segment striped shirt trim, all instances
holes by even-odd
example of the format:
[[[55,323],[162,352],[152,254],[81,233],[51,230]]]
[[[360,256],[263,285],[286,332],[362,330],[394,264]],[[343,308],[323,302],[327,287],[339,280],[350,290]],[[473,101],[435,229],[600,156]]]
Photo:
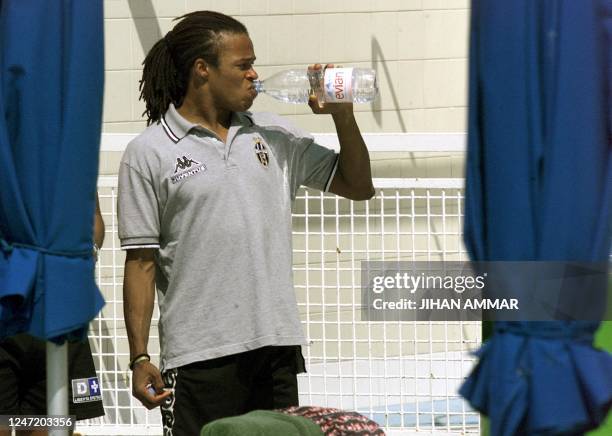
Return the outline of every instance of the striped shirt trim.
[[[335,163],[325,186],[324,192],[329,192],[329,189],[335,175],[338,166],[339,160],[339,155],[336,155]]]
[[[121,245],[121,248],[124,250],[136,249],[143,248],[160,248],[160,244],[136,244],[130,245],[132,244],[127,244],[125,245]]]
[[[162,116],[160,120],[165,132],[170,139],[175,143],[178,143],[180,139],[174,133],[171,129],[166,121],[164,116]]]

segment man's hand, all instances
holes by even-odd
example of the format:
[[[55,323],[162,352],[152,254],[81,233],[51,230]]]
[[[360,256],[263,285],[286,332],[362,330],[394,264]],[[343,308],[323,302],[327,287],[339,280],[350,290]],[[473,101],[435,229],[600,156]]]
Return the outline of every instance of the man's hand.
[[[336,117],[349,116],[353,115],[353,103],[321,103],[315,93],[311,93],[308,103],[314,114],[330,114]],[[316,71],[320,71],[321,69],[334,68],[334,64],[326,64],[324,68],[320,64],[309,65],[308,70],[309,74]]]
[[[152,409],[162,404],[165,399],[172,395],[172,390],[165,391],[164,388],[165,387],[159,369],[148,361],[135,364],[132,376],[132,395],[136,398],[148,409]],[[155,392],[150,390],[152,388]]]
[[[322,95],[321,84],[317,82],[316,72],[321,73],[322,64],[315,64],[308,67],[310,83],[313,92],[308,103],[314,114],[331,114],[336,128],[340,145],[340,150],[337,169],[328,191],[352,200],[366,200],[372,198],[375,193],[372,182],[370,162],[368,151],[354,116],[352,103],[321,103],[317,97]],[[333,68],[334,64],[327,64],[324,68]]]

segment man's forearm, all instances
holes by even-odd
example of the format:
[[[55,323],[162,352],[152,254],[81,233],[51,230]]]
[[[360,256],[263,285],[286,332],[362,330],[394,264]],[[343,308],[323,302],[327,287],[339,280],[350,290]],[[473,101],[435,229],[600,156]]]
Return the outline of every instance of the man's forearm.
[[[370,199],[374,194],[374,189],[372,183],[370,160],[368,151],[359,129],[353,113],[343,113],[333,114],[333,118],[335,125],[341,149],[340,152],[337,171],[338,183],[336,183],[336,189],[348,192],[335,192],[333,183],[331,191],[340,195],[357,200]]]
[[[313,93],[309,99],[308,103],[314,114],[332,114],[341,148],[338,163],[334,177],[329,188],[330,192],[352,200],[365,200],[373,197],[375,192],[372,181],[369,154],[354,116],[352,103],[321,103]],[[323,69],[322,64],[313,64],[308,67],[308,72],[315,72]],[[327,64],[324,68],[333,68],[334,64]]]
[[[104,239],[105,227],[100,208],[98,195],[96,195],[96,205],[94,219],[94,228],[93,239],[95,244],[100,248],[102,246]]]
[[[154,283],[155,273],[155,265],[154,260],[135,256],[129,250],[125,265],[125,274],[123,290],[124,306],[124,314],[130,351],[130,360],[140,354],[147,352],[147,348],[151,321],[154,305],[154,299],[155,287]]]

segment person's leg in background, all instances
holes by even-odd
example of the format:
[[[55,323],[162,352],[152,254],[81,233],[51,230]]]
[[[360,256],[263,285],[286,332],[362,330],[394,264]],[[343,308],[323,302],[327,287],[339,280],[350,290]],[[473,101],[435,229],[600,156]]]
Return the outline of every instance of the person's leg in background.
[[[6,339],[0,343],[0,415],[20,416],[25,415],[46,415],[46,349],[45,342],[26,334],[21,334]],[[88,419],[104,415],[99,383],[88,343],[69,343],[69,414],[76,416],[77,420]],[[24,430],[15,433],[20,436],[41,436],[49,433],[45,430]],[[75,385],[81,382],[83,389],[79,392],[73,392],[73,380]],[[11,431],[7,429],[0,429],[0,436],[11,436]]]

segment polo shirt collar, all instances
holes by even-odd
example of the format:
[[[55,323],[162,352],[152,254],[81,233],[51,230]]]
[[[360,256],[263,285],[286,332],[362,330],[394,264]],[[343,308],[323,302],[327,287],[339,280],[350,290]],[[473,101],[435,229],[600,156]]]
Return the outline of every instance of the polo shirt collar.
[[[237,124],[241,126],[253,126],[254,122],[252,118],[252,114],[249,112],[234,112],[232,115],[232,125]]]
[[[178,143],[182,139],[189,134],[192,129],[198,129],[202,131],[210,132],[214,137],[216,135],[198,124],[192,123],[187,120],[179,114],[175,106],[171,103],[168,109],[161,119],[160,122],[165,132],[174,143]],[[254,124],[251,114],[248,112],[234,112],[232,115],[231,125],[230,129],[248,126],[253,126]]]
[[[171,103],[167,111],[162,117],[160,121],[165,132],[171,140],[175,143],[179,142],[182,139],[188,134],[190,130],[198,126],[197,124],[191,123],[180,115],[173,104]]]

